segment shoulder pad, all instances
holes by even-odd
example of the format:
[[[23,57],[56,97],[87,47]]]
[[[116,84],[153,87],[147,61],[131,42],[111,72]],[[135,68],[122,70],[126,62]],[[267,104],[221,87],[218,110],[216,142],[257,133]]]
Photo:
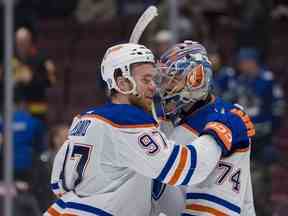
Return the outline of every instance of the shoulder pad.
[[[103,106],[90,110],[86,112],[82,113],[81,118],[85,117],[90,118],[94,118],[98,120],[103,121],[115,127],[128,128],[132,128],[153,127],[158,126],[156,121],[155,121],[153,117],[143,110],[135,106],[126,104],[114,104],[110,103]]]

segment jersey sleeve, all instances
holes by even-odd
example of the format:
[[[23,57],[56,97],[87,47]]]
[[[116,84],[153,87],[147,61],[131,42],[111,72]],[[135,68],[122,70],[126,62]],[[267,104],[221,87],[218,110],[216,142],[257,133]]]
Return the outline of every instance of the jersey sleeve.
[[[53,192],[57,197],[61,197],[66,191],[64,188],[62,180],[62,172],[65,161],[66,156],[69,144],[69,143],[67,140],[61,147],[59,151],[57,153],[54,160],[53,165],[51,176],[51,188]]]
[[[217,143],[215,139],[208,135],[203,135],[196,139],[189,145],[187,146],[193,146],[196,152],[197,158],[197,163],[193,174],[191,177],[191,184],[196,184],[200,183],[206,179],[209,176],[216,166],[220,159],[222,154],[222,150],[220,146]]]
[[[167,139],[163,133],[155,129],[146,130],[144,131],[135,131],[133,132],[123,131],[118,134],[118,148],[120,165],[123,166],[128,167],[143,175],[154,179],[160,182],[169,184],[170,185],[186,185],[199,183],[199,181],[206,177],[213,169],[217,163],[220,157],[221,151],[213,138],[208,135],[205,135],[197,139],[190,145],[186,145],[176,144],[172,141]],[[206,157],[214,158],[209,155],[215,153],[217,159],[210,160]],[[204,147],[200,147],[200,143],[202,143]],[[197,179],[194,175],[200,175]]]

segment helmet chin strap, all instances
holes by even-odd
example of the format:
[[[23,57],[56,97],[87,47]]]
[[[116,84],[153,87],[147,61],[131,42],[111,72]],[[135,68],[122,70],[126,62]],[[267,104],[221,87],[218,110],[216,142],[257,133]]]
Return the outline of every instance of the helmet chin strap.
[[[157,114],[154,101],[152,101],[151,107],[152,115],[154,119],[157,123],[158,124],[160,124],[160,121],[157,115]]]

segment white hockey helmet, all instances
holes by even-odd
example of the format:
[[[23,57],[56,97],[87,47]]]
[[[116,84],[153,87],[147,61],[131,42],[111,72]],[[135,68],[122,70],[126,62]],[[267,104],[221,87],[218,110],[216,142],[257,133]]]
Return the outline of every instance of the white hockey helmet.
[[[110,47],[106,52],[103,59],[101,66],[101,72],[102,78],[107,84],[109,90],[114,89],[124,94],[132,94],[137,95],[136,87],[136,83],[132,76],[131,71],[131,65],[137,63],[150,63],[155,64],[154,54],[147,48],[143,45],[130,43],[124,43],[126,44],[121,44]],[[131,90],[127,91],[123,91],[117,86],[115,78],[115,72],[120,69],[123,77],[127,79],[131,82],[133,86]]]

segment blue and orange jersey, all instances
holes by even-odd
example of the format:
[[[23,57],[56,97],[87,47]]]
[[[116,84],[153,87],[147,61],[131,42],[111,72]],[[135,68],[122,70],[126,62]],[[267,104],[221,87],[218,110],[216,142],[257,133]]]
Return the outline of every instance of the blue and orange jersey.
[[[76,202],[79,204],[88,205],[113,215],[134,215],[144,216],[149,215],[151,208],[151,196],[152,184],[151,179],[155,179],[164,183],[172,185],[186,185],[191,183],[197,163],[197,148],[191,145],[181,145],[167,139],[165,135],[159,130],[157,123],[150,114],[135,106],[126,104],[114,104],[110,103],[103,106],[89,110],[77,116],[74,120],[70,128],[68,140],[62,146],[55,158],[52,173],[51,183],[52,189],[62,200],[70,206],[63,209],[63,214],[74,214],[78,209],[68,203]],[[214,140],[204,138],[201,142],[210,143],[213,147]],[[61,208],[58,208],[61,201],[54,205],[55,209],[49,210],[61,212]],[[138,195],[136,200],[135,195]]]
[[[180,215],[185,216],[204,216],[208,215],[225,216],[235,216],[244,215],[255,216],[250,173],[250,151],[251,143],[249,138],[253,136],[255,132],[254,127],[249,117],[236,105],[224,102],[221,98],[217,98],[184,118],[183,118],[179,125],[174,128],[171,133],[166,135],[177,143],[190,146],[191,142],[195,150],[195,168],[191,177],[192,185],[179,188],[168,185],[164,186],[158,183],[154,184],[153,197],[156,203],[156,213],[162,212],[172,216]],[[196,143],[203,130],[213,126],[213,129],[218,135],[227,146],[220,146],[222,152],[211,151],[211,143],[206,142]],[[229,119],[225,121],[228,125],[224,125],[219,122],[213,122],[213,113],[224,112],[230,115],[223,115]],[[233,134],[223,138],[222,131],[230,131],[229,124],[234,124]],[[178,202],[184,199],[184,205]],[[212,168],[207,165],[213,164]],[[169,212],[175,212],[170,215]],[[232,138],[231,142],[227,142]]]

